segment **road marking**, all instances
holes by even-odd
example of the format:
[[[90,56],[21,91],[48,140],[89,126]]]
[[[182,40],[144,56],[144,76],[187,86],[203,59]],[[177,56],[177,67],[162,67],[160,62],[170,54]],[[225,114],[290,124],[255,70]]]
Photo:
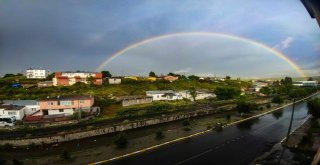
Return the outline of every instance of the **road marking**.
[[[180,162],[174,164],[177,165],[182,164],[193,159],[195,159],[210,152],[213,150],[211,149],[210,149],[206,151],[196,155],[187,159]]]

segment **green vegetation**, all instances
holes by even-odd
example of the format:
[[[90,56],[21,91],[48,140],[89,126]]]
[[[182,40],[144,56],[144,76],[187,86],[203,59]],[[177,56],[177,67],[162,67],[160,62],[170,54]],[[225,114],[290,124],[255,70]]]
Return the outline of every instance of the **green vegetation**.
[[[309,112],[312,116],[316,118],[320,118],[320,98],[316,98],[312,100],[309,100],[307,103],[307,104]]]
[[[149,77],[156,77],[158,76],[154,73],[156,72],[151,71],[149,74]]]
[[[250,113],[252,111],[257,110],[258,108],[256,104],[248,102],[248,101],[243,100],[239,100],[237,103],[236,109],[240,114],[245,113],[243,114]]]
[[[127,138],[126,138],[124,133],[120,133],[115,140],[114,143],[118,148],[125,148],[127,146],[128,142]]]
[[[239,96],[240,96],[241,90],[240,92],[240,88],[232,87],[217,87],[215,90],[215,94],[216,94],[218,99],[223,100],[233,99]]]
[[[280,104],[284,102],[284,101],[282,97],[277,95],[278,96],[273,97],[272,102],[273,103]]]
[[[165,137],[162,131],[157,131],[156,134],[156,139],[158,139],[159,140],[164,138]]]

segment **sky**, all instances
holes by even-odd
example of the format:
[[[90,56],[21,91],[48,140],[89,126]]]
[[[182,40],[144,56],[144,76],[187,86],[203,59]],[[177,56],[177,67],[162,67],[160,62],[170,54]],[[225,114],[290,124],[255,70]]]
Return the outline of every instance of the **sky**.
[[[259,42],[279,51],[284,54],[294,62],[309,76],[320,74],[320,29],[316,20],[312,19],[299,0],[270,0],[266,1],[248,0],[155,0],[109,0],[105,1],[59,0],[44,1],[40,0],[0,0],[0,75],[22,72],[29,67],[39,67],[46,68],[52,71],[95,71],[100,64],[113,54],[133,44],[153,37],[175,33],[190,32],[204,32],[221,33],[243,37]],[[159,74],[165,74],[170,71],[188,75],[192,74],[203,75],[231,75],[237,77],[252,77],[299,76],[287,63],[275,56],[250,44],[219,37],[192,36],[194,37],[181,36],[145,44],[130,50],[117,57],[103,68],[109,70],[116,75],[145,75],[151,70]]]

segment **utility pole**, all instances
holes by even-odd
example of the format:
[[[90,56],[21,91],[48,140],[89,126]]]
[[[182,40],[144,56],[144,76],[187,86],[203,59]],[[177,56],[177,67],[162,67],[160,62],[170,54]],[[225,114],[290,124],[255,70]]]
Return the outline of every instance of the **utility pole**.
[[[293,101],[293,105],[292,110],[291,117],[288,130],[284,144],[280,157],[278,161],[278,165],[280,165],[281,160],[283,156],[285,150],[287,146],[288,141],[291,130],[293,119],[295,106],[295,102],[296,98],[294,98]]]

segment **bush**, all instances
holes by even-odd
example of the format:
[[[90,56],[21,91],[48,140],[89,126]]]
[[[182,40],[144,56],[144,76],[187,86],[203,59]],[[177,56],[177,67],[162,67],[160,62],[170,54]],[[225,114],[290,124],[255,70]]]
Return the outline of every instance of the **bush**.
[[[218,99],[223,100],[233,99],[238,96],[240,96],[241,92],[242,91],[238,88],[232,87],[217,87],[215,90],[215,94],[216,94]]]
[[[23,162],[18,160],[14,158],[12,160],[12,164],[15,165],[23,165]]]
[[[192,129],[189,127],[184,127],[183,130],[186,131],[190,131]]]
[[[272,99],[272,103],[275,103],[280,104],[284,102],[285,101],[281,98],[283,97],[277,96],[276,96]]]
[[[164,138],[164,135],[162,131],[158,131],[157,133],[156,131],[156,139],[158,139],[159,140]]]
[[[257,110],[257,105],[253,103],[251,103],[244,101],[238,101],[237,104],[236,108],[239,114],[240,113],[250,113],[252,111]]]
[[[312,100],[310,100],[307,102],[308,112],[310,114],[314,117],[316,118],[320,118],[320,98],[316,98]]]
[[[190,123],[188,120],[184,120],[182,123],[183,126],[187,126],[191,124]]]
[[[267,108],[271,108],[271,104],[267,104],[266,107]]]
[[[114,142],[115,145],[119,148],[125,148],[126,147],[128,142],[127,139],[123,133],[120,133]]]

